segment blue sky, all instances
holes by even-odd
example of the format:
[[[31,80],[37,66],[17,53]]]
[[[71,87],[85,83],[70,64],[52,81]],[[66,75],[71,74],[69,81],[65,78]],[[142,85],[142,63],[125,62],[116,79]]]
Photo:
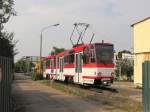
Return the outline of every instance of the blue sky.
[[[15,33],[15,39],[20,41],[17,45],[17,49],[21,52],[16,56],[16,60],[22,56],[35,55],[39,55],[39,50],[40,32],[43,27],[57,23],[60,23],[60,26],[56,28],[51,28],[44,32],[43,37],[43,56],[47,56],[53,46],[63,47],[70,48],[71,46],[69,39],[70,34],[73,28],[73,23],[78,22],[83,22],[91,24],[91,30],[95,32],[95,37],[94,41],[97,42],[103,40],[107,42],[114,43],[116,50],[129,49],[130,51],[133,46],[133,39],[132,28],[129,26],[135,22],[150,16],[150,10],[149,3],[150,5],[150,0],[15,0],[15,8],[18,13],[18,16],[12,17],[6,25],[6,30],[10,31]],[[86,37],[86,41],[90,38]]]

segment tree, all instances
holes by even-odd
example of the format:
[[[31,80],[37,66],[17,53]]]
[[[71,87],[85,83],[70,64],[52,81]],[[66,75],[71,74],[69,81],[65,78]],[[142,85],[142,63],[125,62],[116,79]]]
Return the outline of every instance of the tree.
[[[57,55],[57,54],[62,52],[66,50],[63,48],[59,48],[54,46],[53,49],[50,54],[53,55]]]
[[[121,59],[122,59],[122,53],[132,54],[131,51],[127,50],[121,50],[123,51],[119,51],[118,54],[118,58]]]
[[[0,15],[1,22],[0,23],[2,25],[2,23],[7,23],[10,18],[12,15],[16,15],[16,12],[13,7],[14,6],[14,0],[0,0],[0,8],[3,11],[3,14]],[[1,28],[3,28],[1,27]],[[2,30],[2,29],[1,30]]]
[[[14,37],[14,33],[10,33],[6,32],[6,31],[2,33],[3,27],[4,29],[3,24],[8,22],[8,21],[12,15],[16,15],[16,13],[13,7],[14,3],[14,0],[0,0],[0,10],[4,12],[1,14],[0,15],[0,56],[3,56],[13,58],[16,53],[17,55],[17,53],[14,48],[17,42],[18,41],[14,41],[13,39]]]
[[[27,62],[25,60],[21,59],[15,63],[15,72],[27,72]]]
[[[116,68],[115,73],[116,77],[119,77],[120,73],[120,68],[121,70],[121,76],[122,74],[127,76],[128,80],[131,80],[131,76],[133,75],[133,60],[123,59],[125,60],[118,60],[116,63]]]
[[[0,56],[8,57],[13,58],[13,56],[17,54],[17,50],[15,49],[14,48],[18,41],[14,41],[13,39],[14,37],[14,33],[12,33],[4,32],[3,35],[4,36],[0,38]]]

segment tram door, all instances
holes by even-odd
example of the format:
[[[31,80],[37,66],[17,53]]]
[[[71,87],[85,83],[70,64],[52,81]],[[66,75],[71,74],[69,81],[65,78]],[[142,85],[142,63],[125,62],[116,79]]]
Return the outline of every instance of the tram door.
[[[75,63],[76,61],[75,65],[76,63],[75,67],[75,71],[76,75],[74,76],[76,77],[75,80],[76,78],[75,82],[80,83],[81,83],[82,75],[81,77],[82,69],[82,53],[80,53],[76,54],[76,56]]]
[[[64,58],[60,58],[59,63],[60,61],[60,67],[59,68],[60,72],[60,76],[59,76],[61,80],[63,80],[63,76],[64,66]]]

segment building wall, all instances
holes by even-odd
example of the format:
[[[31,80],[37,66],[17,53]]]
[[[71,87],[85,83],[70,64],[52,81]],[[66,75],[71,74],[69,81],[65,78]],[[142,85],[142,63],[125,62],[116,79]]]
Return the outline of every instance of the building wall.
[[[134,53],[149,52],[150,50],[150,19],[147,20],[142,22],[135,25],[134,28]]]
[[[134,59],[134,83],[137,85],[142,85],[142,65],[144,61],[150,60],[150,53],[140,53],[142,54],[138,53],[140,54],[135,54]]]
[[[150,19],[146,20],[135,25],[134,25],[133,29],[134,35],[134,54],[135,52],[134,61],[134,83],[137,85],[142,85],[142,63],[147,60],[150,60]]]
[[[136,56],[135,54],[134,61],[134,83],[138,85],[142,85],[142,68],[143,58],[143,54],[137,54]]]

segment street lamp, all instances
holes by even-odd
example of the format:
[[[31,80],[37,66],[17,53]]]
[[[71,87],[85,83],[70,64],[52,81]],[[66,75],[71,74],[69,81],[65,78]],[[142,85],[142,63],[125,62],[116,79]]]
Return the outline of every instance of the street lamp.
[[[44,27],[41,31],[40,40],[40,72],[39,70],[40,74],[42,72],[41,67],[42,69],[41,65],[42,67],[42,46],[43,36],[43,32],[48,29],[52,27],[55,27],[61,25],[59,24],[55,24],[53,25],[48,26]]]

